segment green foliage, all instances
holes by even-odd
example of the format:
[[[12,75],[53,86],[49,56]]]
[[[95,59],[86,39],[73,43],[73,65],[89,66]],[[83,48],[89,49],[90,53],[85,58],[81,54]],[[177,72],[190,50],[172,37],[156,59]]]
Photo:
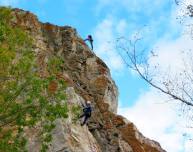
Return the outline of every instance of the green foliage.
[[[60,72],[61,66],[64,62],[64,60],[60,57],[55,57],[57,56],[53,57],[49,60],[48,64],[49,70],[49,71],[53,73],[57,73],[59,70]]]
[[[12,131],[10,130],[3,134],[2,139],[0,143],[0,151],[7,152],[26,152],[27,150],[25,148],[26,142],[27,142],[25,138],[18,135],[14,137],[12,135]]]
[[[55,128],[54,121],[59,118],[68,118],[67,112],[68,112],[66,101],[65,103],[66,97],[64,93],[66,86],[64,80],[57,77],[57,74],[60,70],[61,65],[64,61],[59,57],[54,57],[50,58],[49,69],[49,73],[47,77],[42,78],[38,72],[35,58],[36,54],[32,51],[32,40],[28,34],[21,29],[10,26],[10,21],[12,18],[10,9],[0,7],[0,89],[1,87],[0,94],[0,151],[7,152],[15,152],[26,151],[25,147],[27,142],[24,136],[23,130],[34,126],[40,122],[41,126],[38,131],[40,135],[42,143],[42,147],[41,151],[46,151],[48,147],[48,143],[52,140],[51,131]]]
[[[77,121],[79,118],[82,112],[82,108],[78,105],[74,105],[71,107],[71,111],[73,112],[73,121],[74,123],[77,122]]]

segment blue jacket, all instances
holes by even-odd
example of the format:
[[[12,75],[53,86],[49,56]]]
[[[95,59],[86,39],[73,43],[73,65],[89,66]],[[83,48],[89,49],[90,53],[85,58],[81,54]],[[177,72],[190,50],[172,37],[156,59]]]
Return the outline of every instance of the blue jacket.
[[[83,111],[85,115],[90,116],[91,116],[92,109],[90,105],[87,105],[87,106],[83,108]]]

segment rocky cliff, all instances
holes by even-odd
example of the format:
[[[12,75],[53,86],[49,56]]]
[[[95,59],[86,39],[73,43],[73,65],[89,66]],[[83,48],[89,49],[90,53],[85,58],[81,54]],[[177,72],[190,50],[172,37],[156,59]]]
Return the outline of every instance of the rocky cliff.
[[[47,23],[41,23],[36,16],[28,12],[19,9],[15,9],[11,11],[14,19],[11,24],[14,26],[21,28],[31,35],[34,41],[33,50],[36,54],[36,59],[39,64],[38,70],[42,77],[46,77],[48,73],[47,63],[50,56],[59,56],[63,58],[64,62],[58,75],[58,76],[66,81],[67,85],[66,91],[65,93],[67,97],[67,103],[69,108],[75,105],[82,105],[88,100],[92,101],[93,113],[91,118],[89,121],[88,126],[81,126],[79,120],[73,121],[73,111],[69,111],[68,118],[66,119],[57,119],[55,122],[56,126],[52,132],[53,139],[50,144],[48,151],[53,152],[165,152],[158,143],[143,136],[137,129],[134,124],[127,120],[123,117],[116,114],[117,110],[117,105],[118,91],[114,81],[112,79],[108,68],[105,63],[93,53],[80,37],[75,29],[69,26],[65,26],[61,27]],[[40,145],[37,132],[39,126],[31,128],[25,130],[25,135],[28,140],[27,147],[30,152],[38,152],[40,149]]]

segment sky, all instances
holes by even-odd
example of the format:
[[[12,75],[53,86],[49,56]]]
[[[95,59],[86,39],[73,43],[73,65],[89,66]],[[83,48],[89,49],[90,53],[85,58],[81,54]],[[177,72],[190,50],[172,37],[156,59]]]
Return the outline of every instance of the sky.
[[[193,46],[193,39],[185,33],[190,33],[184,27],[179,18],[183,9],[183,6],[176,6],[173,0],[87,0],[30,0],[0,0],[0,6],[7,6],[16,7],[30,11],[38,16],[39,20],[43,22],[49,22],[60,26],[69,25],[77,29],[78,34],[84,39],[89,34],[93,35],[94,43],[94,51],[109,67],[111,71],[111,74],[119,89],[119,104],[118,113],[123,115],[131,121],[134,122],[138,129],[146,136],[159,142],[163,148],[169,152],[193,152],[193,142],[189,138],[193,137],[193,131],[185,126],[187,119],[179,116],[179,104],[168,102],[168,98],[162,95],[142,81],[137,74],[126,67],[121,58],[117,53],[115,43],[117,38],[124,36],[129,39],[138,33],[143,39],[142,43],[140,43],[139,50],[144,48],[148,50],[154,49],[156,54],[160,54],[157,60],[164,70],[169,65],[173,66],[176,71],[181,66],[182,60],[180,53],[183,50],[190,50]],[[193,0],[184,1],[190,4],[193,4]],[[154,61],[149,61],[150,65],[154,63]]]

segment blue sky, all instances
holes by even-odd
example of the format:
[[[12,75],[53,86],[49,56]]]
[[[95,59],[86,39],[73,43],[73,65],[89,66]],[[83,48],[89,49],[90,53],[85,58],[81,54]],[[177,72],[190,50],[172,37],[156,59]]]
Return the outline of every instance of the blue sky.
[[[0,5],[8,5],[30,11],[37,15],[40,21],[44,22],[48,22],[62,26],[65,25],[69,25],[76,28],[80,36],[84,39],[88,34],[92,34],[94,39],[94,52],[105,61],[110,68],[112,76],[118,86],[120,95],[119,98],[119,112],[129,119],[133,121],[142,132],[147,136],[158,141],[169,152],[190,152],[190,145],[183,136],[181,138],[182,129],[177,128],[179,119],[176,115],[175,110],[170,110],[170,105],[158,105],[152,102],[153,100],[160,102],[165,98],[157,94],[142,80],[133,72],[126,68],[116,51],[114,43],[117,37],[124,36],[130,39],[137,31],[144,38],[139,47],[140,49],[144,48],[148,49],[157,48],[162,51],[163,46],[165,46],[164,50],[172,51],[169,48],[181,48],[184,41],[191,45],[192,41],[181,38],[182,28],[176,19],[177,9],[173,0],[120,0],[54,0],[4,0],[0,0]],[[177,52],[173,52],[169,55],[175,56]],[[153,123],[149,120],[155,120],[154,125],[148,126]],[[156,121],[156,120],[160,118],[161,125]],[[169,117],[161,115],[166,112]],[[147,116],[142,117],[141,115],[146,115],[143,113],[147,113]],[[157,110],[152,111],[153,107]],[[153,114],[155,117],[151,118]],[[160,114],[157,113],[158,110]]]
[[[106,42],[111,41],[113,42],[115,38],[122,36],[130,37],[134,31],[143,29],[145,25],[152,26],[151,29],[145,36],[147,36],[147,41],[151,41],[152,44],[167,32],[169,32],[170,26],[168,23],[168,18],[165,16],[170,16],[171,10],[174,5],[171,0],[166,0],[163,2],[159,1],[157,2],[153,2],[149,0],[140,0],[139,2],[131,0],[125,0],[121,2],[117,0],[97,0],[93,1],[83,0],[57,0],[57,3],[50,0],[35,0],[31,1],[23,0],[18,1],[16,0],[0,0],[5,4],[9,4],[13,7],[17,7],[21,8],[25,10],[29,10],[37,15],[40,21],[44,22],[48,22],[62,26],[65,25],[69,25],[76,28],[81,37],[84,38],[89,34],[94,35],[97,26],[106,19],[108,20],[112,20],[112,26],[116,26],[116,22],[122,22],[125,26],[124,32],[120,33],[119,31],[112,31],[113,37],[109,38],[103,38],[103,35],[100,36],[102,40]],[[119,88],[120,95],[120,99],[122,105],[132,105],[135,101],[138,95],[143,89],[147,89],[147,86],[139,79],[125,71],[125,74],[120,77],[112,72],[113,78],[114,78]],[[96,43],[93,45],[96,49],[96,45],[101,45]],[[147,42],[143,44],[149,47]],[[99,55],[96,50],[96,54],[100,56],[100,53]],[[157,19],[158,23],[155,22]],[[104,58],[103,56],[100,57]]]

